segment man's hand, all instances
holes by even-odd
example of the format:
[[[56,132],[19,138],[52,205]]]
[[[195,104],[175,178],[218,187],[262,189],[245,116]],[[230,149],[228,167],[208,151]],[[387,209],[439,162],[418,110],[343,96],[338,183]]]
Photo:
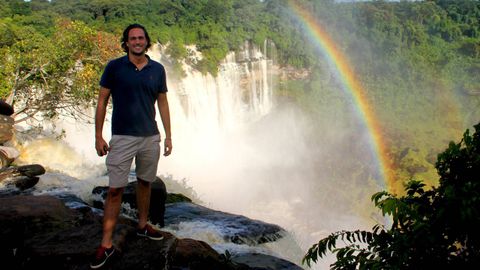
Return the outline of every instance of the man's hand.
[[[166,138],[164,141],[164,156],[169,156],[171,154],[172,150],[172,142],[171,138]]]
[[[95,142],[95,146],[98,156],[103,156],[107,154],[107,153],[110,149],[108,145],[103,138],[97,138]]]

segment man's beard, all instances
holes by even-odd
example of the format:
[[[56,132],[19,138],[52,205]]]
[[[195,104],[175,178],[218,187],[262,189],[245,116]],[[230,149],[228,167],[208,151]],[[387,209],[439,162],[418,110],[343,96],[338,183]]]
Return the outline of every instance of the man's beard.
[[[130,51],[131,54],[137,56],[142,56],[146,51],[147,50],[143,50],[140,52]]]

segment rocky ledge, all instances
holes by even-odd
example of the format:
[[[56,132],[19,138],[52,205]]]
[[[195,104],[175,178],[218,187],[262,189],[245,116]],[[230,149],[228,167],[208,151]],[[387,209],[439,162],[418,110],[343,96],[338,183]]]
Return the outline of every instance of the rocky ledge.
[[[244,244],[253,246],[269,242],[273,242],[285,235],[286,231],[278,225],[268,223],[258,220],[254,220],[240,215],[236,215],[211,209],[194,203],[188,198],[181,194],[167,193],[165,184],[158,176],[156,181],[152,183],[150,210],[149,216],[151,221],[161,227],[166,224],[171,228],[177,229],[183,222],[194,222],[206,224],[222,232],[223,237],[226,242],[231,242],[237,244]],[[122,201],[128,204],[132,209],[136,209],[136,182],[130,182],[124,191]],[[99,195],[94,201],[93,206],[103,210],[103,202],[105,198],[108,187],[103,187],[95,187],[91,193]],[[121,208],[125,213],[129,210]]]
[[[102,211],[91,207],[73,194],[64,194],[55,196],[47,195],[35,196],[28,194],[14,194],[8,195],[4,193],[0,197],[0,254],[2,265],[9,269],[38,269],[44,267],[48,269],[89,269],[89,261],[101,238],[101,222]],[[120,252],[102,269],[213,269],[217,270],[228,269],[281,269],[296,270],[301,268],[290,262],[272,256],[261,254],[244,254],[237,256],[230,256],[218,253],[205,242],[186,238],[181,239],[168,232],[164,232],[164,240],[156,241],[136,237],[135,227],[136,221],[122,216],[119,220],[115,233],[114,243]],[[192,210],[203,212],[198,215],[203,216],[219,216],[221,212],[215,211],[208,213],[208,209],[184,201],[174,208],[176,213],[184,218],[193,218]],[[177,203],[167,204],[166,223],[179,221],[168,218],[170,208]],[[185,216],[178,211],[187,207]],[[242,227],[241,222],[237,226]]]

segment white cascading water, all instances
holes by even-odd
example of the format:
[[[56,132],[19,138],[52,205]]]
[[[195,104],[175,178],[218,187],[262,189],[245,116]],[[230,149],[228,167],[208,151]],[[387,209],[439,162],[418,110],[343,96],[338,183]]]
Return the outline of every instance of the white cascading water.
[[[332,151],[326,143],[323,150],[313,149],[305,139],[309,124],[298,110],[285,105],[274,105],[275,82],[273,75],[275,68],[274,63],[265,57],[267,45],[263,52],[246,44],[243,52],[229,54],[220,66],[218,76],[204,75],[185,64],[186,77],[176,81],[168,74],[169,100],[172,121],[173,151],[172,156],[160,158],[158,174],[164,178],[182,180],[195,191],[200,201],[207,207],[277,224],[286,229],[291,234],[278,242],[265,244],[257,249],[290,260],[300,265],[301,258],[311,245],[332,231],[344,229],[369,228],[369,222],[365,222],[365,215],[357,215],[350,212],[343,213],[346,208],[355,210],[356,205],[363,206],[348,195],[350,191],[337,191],[331,180],[322,178],[322,167],[312,158],[313,152],[318,159]],[[65,130],[65,137],[62,143],[45,137],[27,141],[19,149],[23,152],[18,163],[40,163],[50,171],[38,183],[39,192],[46,192],[54,186],[71,190],[87,201],[91,200],[90,192],[94,185],[107,185],[106,170],[104,164],[105,158],[99,158],[94,151],[94,125],[61,118],[52,126],[44,126],[48,130]],[[204,224],[186,223],[175,234],[180,237],[189,237],[206,241],[221,253],[226,249],[233,251],[253,248],[227,243],[215,233],[221,229]],[[159,47],[153,47],[149,54],[154,59],[166,64],[169,59],[164,59]],[[104,138],[110,139],[110,125],[108,120],[104,127]],[[329,141],[327,131],[321,140]],[[321,190],[316,190],[319,182],[324,183]],[[331,132],[336,139],[342,133]],[[327,263],[322,263],[316,267],[326,267]],[[162,135],[161,120],[157,117]],[[75,160],[69,164],[65,160]],[[89,113],[93,116],[93,107]],[[349,206],[343,207],[340,202]]]
[[[174,155],[164,159],[160,162],[159,173],[169,173],[177,177],[186,178],[190,183],[203,201],[225,205],[229,202],[219,202],[217,197],[222,197],[225,192],[225,185],[235,172],[230,167],[243,166],[249,157],[232,151],[236,146],[244,143],[245,137],[249,136],[246,131],[250,125],[270,112],[273,106],[273,98],[272,61],[265,58],[259,50],[246,46],[245,50],[239,55],[231,52],[220,66],[218,76],[204,75],[188,66],[184,65],[187,76],[179,81],[169,80],[169,101],[172,118],[172,126],[174,141]],[[151,54],[154,59],[158,59],[163,63],[157,47]],[[230,164],[226,164],[230,158],[235,158]]]

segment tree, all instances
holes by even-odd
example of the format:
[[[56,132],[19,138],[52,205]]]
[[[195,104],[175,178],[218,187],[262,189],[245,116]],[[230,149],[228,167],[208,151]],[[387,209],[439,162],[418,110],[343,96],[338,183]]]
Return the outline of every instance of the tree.
[[[16,122],[20,122],[31,118],[35,118],[39,116],[49,118],[53,117],[60,113],[75,116],[78,109],[94,101],[98,87],[98,83],[101,70],[108,60],[121,52],[116,38],[109,34],[97,32],[83,23],[64,19],[57,19],[52,36],[44,36],[29,26],[10,25],[15,41],[11,46],[2,48],[0,52],[5,60],[0,66],[0,73],[2,77],[2,98],[8,97],[10,101],[14,103]]]
[[[325,255],[328,250],[336,254],[337,261],[331,265],[333,269],[472,269],[480,264],[480,188],[480,123],[475,126],[475,133],[470,135],[468,128],[459,144],[451,142],[448,148],[442,153],[438,155],[436,166],[440,179],[439,187],[433,187],[429,190],[424,189],[425,185],[420,181],[410,181],[405,188],[406,196],[397,197],[385,191],[374,194],[372,198],[376,206],[382,210],[383,214],[391,216],[392,220],[391,228],[387,229],[378,224],[373,227],[373,231],[344,231],[336,232],[321,240],[309,249],[303,260],[309,265]],[[345,241],[346,245],[341,247],[336,247],[339,240]]]

